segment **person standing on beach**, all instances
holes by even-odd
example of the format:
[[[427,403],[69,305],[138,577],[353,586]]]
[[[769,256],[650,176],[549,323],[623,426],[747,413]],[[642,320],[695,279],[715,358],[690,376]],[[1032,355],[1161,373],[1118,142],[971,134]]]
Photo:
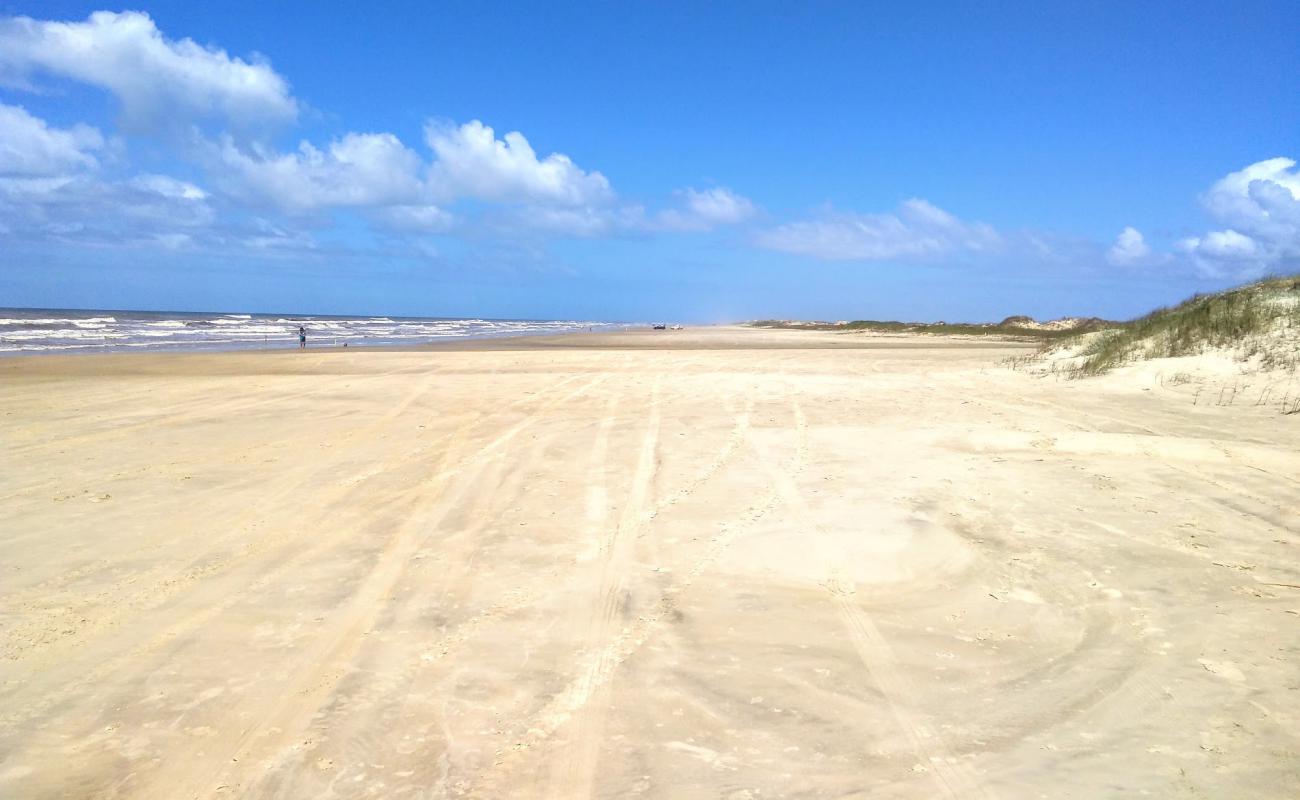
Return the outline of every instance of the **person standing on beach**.
[[[300,349],[305,349],[306,345],[306,333],[305,326],[300,326],[299,331],[299,337]]]

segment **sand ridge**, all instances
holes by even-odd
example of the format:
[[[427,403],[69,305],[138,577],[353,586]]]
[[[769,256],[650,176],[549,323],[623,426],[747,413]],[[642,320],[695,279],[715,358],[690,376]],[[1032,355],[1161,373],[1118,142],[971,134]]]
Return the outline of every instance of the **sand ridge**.
[[[1265,407],[1192,405],[1186,392],[1114,378],[1062,382],[1003,367],[1015,343],[727,329],[534,339],[415,350],[6,359],[0,363],[0,429],[9,465],[0,478],[0,795],[31,797],[943,797],[1294,796],[1300,792],[1300,704],[1293,670],[1300,644],[1300,429]]]

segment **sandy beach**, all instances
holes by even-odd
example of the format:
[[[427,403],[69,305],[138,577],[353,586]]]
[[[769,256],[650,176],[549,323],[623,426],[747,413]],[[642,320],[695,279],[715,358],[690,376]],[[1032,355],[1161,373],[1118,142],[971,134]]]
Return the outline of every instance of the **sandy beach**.
[[[12,358],[0,361],[0,793],[8,798],[959,798],[1300,797],[1300,423],[1266,406],[1194,402],[1192,387],[1126,373],[1076,382],[1025,374],[1002,363],[1028,346],[1011,342],[722,328],[542,338],[422,349]]]

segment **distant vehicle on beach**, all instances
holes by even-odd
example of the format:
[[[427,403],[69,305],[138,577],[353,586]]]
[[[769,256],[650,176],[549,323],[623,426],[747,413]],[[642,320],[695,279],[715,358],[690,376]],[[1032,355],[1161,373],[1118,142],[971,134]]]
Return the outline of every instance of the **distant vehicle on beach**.
[[[653,330],[667,330],[667,326],[664,324],[655,324],[652,326]]]

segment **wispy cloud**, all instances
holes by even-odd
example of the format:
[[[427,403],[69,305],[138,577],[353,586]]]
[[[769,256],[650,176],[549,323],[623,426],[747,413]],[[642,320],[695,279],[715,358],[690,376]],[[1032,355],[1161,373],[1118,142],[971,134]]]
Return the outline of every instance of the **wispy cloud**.
[[[967,222],[922,199],[906,200],[892,213],[861,213],[826,212],[821,218],[783,224],[762,232],[757,240],[761,247],[824,260],[847,261],[908,261],[927,260],[966,253],[983,253],[993,251],[1003,245],[1003,237],[989,225],[977,222]]]
[[[689,232],[706,231],[724,226],[741,224],[754,218],[759,211],[753,202],[725,187],[716,187],[700,190],[688,187],[677,192],[682,206],[661,211],[655,220],[656,226],[664,230]]]
[[[144,175],[125,180],[108,180],[92,173],[84,173],[35,178],[0,177],[0,214],[8,224],[11,236],[26,240],[99,243],[161,241],[161,237],[183,233],[189,238],[217,223],[217,215],[201,188],[163,176]]]

